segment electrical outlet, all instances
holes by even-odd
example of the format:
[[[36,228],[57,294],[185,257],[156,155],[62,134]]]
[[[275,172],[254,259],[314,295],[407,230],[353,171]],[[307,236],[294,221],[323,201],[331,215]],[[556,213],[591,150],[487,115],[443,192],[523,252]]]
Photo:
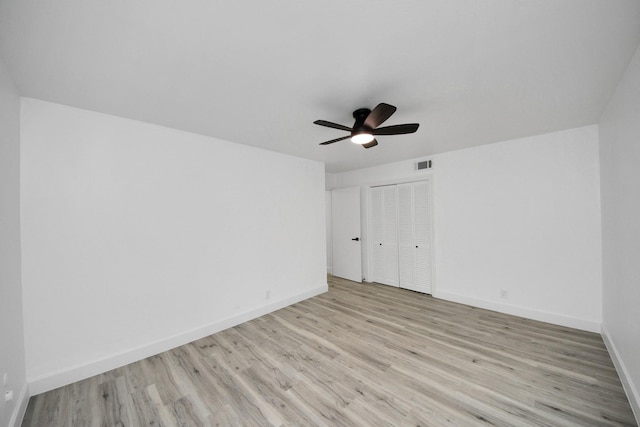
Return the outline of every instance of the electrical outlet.
[[[509,294],[507,289],[501,289],[500,292],[500,297],[503,299],[508,299]]]
[[[270,289],[266,291],[265,295],[265,299],[270,299],[271,295],[271,291]]]
[[[5,372],[3,375],[3,386],[6,386],[8,383],[8,373]]]
[[[14,395],[13,394],[13,390],[9,390],[5,392],[5,402],[9,402],[9,401],[13,400]]]

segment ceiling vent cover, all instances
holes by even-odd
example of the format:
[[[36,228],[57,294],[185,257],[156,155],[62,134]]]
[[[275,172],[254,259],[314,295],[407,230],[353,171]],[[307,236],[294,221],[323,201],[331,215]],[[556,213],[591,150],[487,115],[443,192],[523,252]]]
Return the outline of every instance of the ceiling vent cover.
[[[424,160],[426,161],[417,162],[416,165],[416,170],[420,170],[431,169],[432,167],[432,160]]]

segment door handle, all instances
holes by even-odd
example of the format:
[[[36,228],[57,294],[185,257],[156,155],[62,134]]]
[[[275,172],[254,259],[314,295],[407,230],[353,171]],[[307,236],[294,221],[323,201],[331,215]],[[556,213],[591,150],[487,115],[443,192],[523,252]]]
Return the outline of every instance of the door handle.
[[[352,238],[351,240],[355,241],[359,241],[360,240],[359,237],[355,237],[357,238]]]

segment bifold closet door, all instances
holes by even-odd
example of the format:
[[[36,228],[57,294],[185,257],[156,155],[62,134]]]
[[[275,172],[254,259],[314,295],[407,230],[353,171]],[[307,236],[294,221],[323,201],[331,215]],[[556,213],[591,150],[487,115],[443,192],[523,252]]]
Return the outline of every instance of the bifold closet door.
[[[372,281],[392,286],[398,286],[398,261],[397,226],[397,206],[396,185],[376,187],[371,189],[371,202],[370,206],[371,218],[371,242],[372,254],[371,258],[372,264]]]
[[[431,241],[432,234],[431,225],[431,190],[430,183],[425,181],[398,185],[398,251],[399,287],[426,293],[431,293],[432,274]]]

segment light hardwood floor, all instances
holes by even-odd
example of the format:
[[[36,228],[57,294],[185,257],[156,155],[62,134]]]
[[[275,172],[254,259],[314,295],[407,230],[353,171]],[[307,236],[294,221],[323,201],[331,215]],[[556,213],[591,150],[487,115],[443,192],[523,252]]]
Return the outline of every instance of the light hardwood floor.
[[[544,426],[607,426],[636,424],[615,369],[599,335],[438,300],[426,295],[380,285],[360,284],[329,277],[329,292],[181,347],[80,382],[32,397],[22,426],[345,426],[445,426],[455,425]]]

